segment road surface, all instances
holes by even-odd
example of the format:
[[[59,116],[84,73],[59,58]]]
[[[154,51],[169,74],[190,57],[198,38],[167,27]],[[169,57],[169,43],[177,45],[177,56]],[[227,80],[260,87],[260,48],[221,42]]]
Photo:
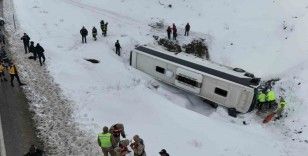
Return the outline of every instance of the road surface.
[[[0,124],[0,155],[4,156],[4,152],[6,153],[7,156],[21,156],[27,152],[31,144],[40,145],[38,139],[35,134],[34,124],[32,119],[32,115],[29,111],[29,106],[26,98],[21,89],[15,81],[15,87],[11,87],[9,82],[0,82],[0,117],[1,121]],[[3,17],[3,0],[0,0],[0,16]],[[3,133],[3,141],[1,138],[1,129]],[[4,146],[2,145],[1,142],[4,142]],[[1,151],[4,150],[3,147],[5,148],[5,151]],[[8,80],[8,76],[6,73],[7,78]]]

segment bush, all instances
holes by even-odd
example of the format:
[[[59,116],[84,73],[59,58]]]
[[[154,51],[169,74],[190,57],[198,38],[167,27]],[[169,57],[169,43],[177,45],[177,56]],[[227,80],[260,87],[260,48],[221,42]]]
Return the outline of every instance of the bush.
[[[158,40],[158,44],[164,46],[166,48],[167,48],[168,51],[173,52],[182,52],[181,46],[176,43],[173,42],[167,39],[163,38],[162,38]]]
[[[194,40],[190,43],[186,45],[183,46],[184,49],[185,47],[185,52],[191,54],[193,54],[199,57],[203,58],[205,56],[206,59],[209,59],[209,55],[207,46],[205,44],[202,39],[198,40]]]

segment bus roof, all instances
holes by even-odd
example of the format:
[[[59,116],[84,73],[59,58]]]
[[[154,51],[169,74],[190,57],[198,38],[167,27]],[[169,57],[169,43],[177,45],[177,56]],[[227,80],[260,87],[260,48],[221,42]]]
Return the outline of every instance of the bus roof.
[[[257,87],[259,84],[260,79],[256,78],[253,78],[245,76],[244,73],[237,72],[232,69],[232,68],[221,65],[199,58],[195,58],[193,59],[185,55],[173,54],[169,52],[159,49],[158,50],[155,48],[147,46],[140,46],[135,49],[137,50],[159,58],[163,59],[179,64],[193,69],[199,71],[218,77],[224,79],[249,87]]]

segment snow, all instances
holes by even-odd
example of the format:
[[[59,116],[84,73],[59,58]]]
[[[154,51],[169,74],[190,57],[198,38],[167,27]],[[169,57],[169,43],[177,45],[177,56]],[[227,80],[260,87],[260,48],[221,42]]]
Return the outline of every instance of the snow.
[[[164,1],[152,0],[143,1],[137,0],[91,0],[13,0],[14,6],[9,1],[5,1],[6,11],[7,31],[12,34],[11,38],[13,58],[18,62],[22,77],[29,84],[24,89],[31,103],[31,110],[35,112],[35,118],[39,132],[39,137],[44,141],[45,149],[52,155],[98,155],[100,150],[96,143],[96,136],[104,125],[109,126],[117,122],[123,122],[129,138],[138,133],[145,141],[147,155],[157,155],[163,147],[172,155],[235,155],[301,155],[308,151],[308,130],[307,105],[308,99],[306,94],[308,87],[307,79],[308,73],[307,38],[307,2],[300,0],[293,1],[289,0],[277,1],[260,0],[255,2],[240,0],[168,0]],[[228,116],[226,110],[219,106],[217,110],[209,108],[197,97],[161,83],[159,89],[154,89],[151,84],[157,82],[147,75],[130,67],[128,61],[130,51],[138,44],[153,43],[152,34],[156,33],[147,25],[158,19],[163,19],[169,25],[175,22],[180,29],[189,21],[195,33],[206,34],[210,39],[208,44],[212,61],[229,66],[242,68],[264,79],[282,78],[275,86],[278,95],[285,95],[288,103],[288,118],[265,125],[261,123],[261,118],[252,113],[244,114],[235,119]],[[38,42],[45,48],[47,58],[46,67],[42,68],[31,60],[26,60],[19,39],[23,32],[27,32],[33,41]],[[83,25],[90,31],[94,25],[98,28],[101,18],[109,23],[107,38],[100,36],[96,42],[88,35],[88,44],[81,44],[80,30]],[[113,52],[114,42],[119,39],[124,53],[119,57]],[[13,9],[17,18],[17,30],[13,29],[12,14]],[[100,64],[93,64],[83,59],[92,58],[99,60]],[[179,40],[185,40],[181,30]],[[242,125],[245,120],[249,125]],[[167,7],[172,3],[172,8]]]

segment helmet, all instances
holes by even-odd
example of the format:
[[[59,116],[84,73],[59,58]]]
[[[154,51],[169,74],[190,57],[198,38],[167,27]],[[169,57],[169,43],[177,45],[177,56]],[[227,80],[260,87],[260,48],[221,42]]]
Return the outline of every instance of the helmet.
[[[108,127],[106,126],[103,127],[103,132],[106,133],[108,132]]]

